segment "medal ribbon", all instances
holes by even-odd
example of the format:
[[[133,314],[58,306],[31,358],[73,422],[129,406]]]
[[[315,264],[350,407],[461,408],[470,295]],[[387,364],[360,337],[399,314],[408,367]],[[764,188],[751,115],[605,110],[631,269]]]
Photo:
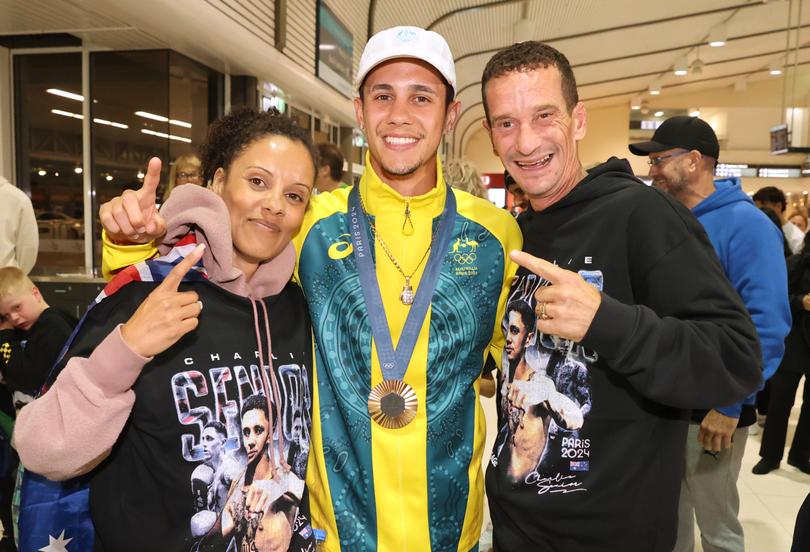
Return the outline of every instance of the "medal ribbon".
[[[437,236],[432,248],[412,305],[408,314],[396,349],[394,349],[389,325],[385,313],[375,266],[370,252],[374,242],[369,240],[370,231],[367,219],[360,207],[359,186],[355,186],[349,194],[349,222],[353,244],[353,254],[357,264],[364,300],[368,311],[372,332],[384,380],[402,380],[406,372],[422,325],[438,281],[440,269],[450,241],[456,215],[456,200],[449,185],[447,185],[445,204],[437,230]]]

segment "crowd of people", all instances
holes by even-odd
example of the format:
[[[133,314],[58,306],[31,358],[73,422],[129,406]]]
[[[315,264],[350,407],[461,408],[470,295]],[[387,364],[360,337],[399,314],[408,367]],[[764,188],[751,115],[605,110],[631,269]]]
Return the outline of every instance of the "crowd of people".
[[[570,64],[562,52],[535,40],[512,45],[491,57],[480,80],[487,132],[504,167],[513,212],[490,204],[472,166],[458,160],[443,166],[438,146],[460,117],[453,55],[441,35],[415,27],[395,27],[373,35],[363,51],[356,80],[356,120],[369,142],[363,175],[353,188],[342,183],[344,161],[337,147],[312,144],[309,133],[279,113],[237,108],[211,125],[200,155],[176,160],[158,211],[161,160],[151,159],[141,189],[125,191],[101,207],[104,271],[112,280],[78,325],[49,307],[23,270],[0,269],[0,312],[9,328],[0,333],[6,385],[23,394],[14,424],[13,445],[28,476],[88,483],[91,533],[82,539],[61,528],[83,551],[188,550],[245,551],[478,550],[485,488],[496,551],[693,551],[695,521],[705,550],[744,550],[736,482],[763,380],[772,379],[757,474],[779,467],[794,391],[810,360],[804,320],[810,310],[810,258],[801,254],[807,220],[769,187],[748,198],[737,179],[713,178],[721,147],[710,125],[695,117],[676,117],[663,122],[650,141],[628,145],[632,154],[648,157],[653,187],[643,186],[626,160],[614,157],[586,172],[576,153],[588,122]],[[480,399],[496,371],[497,436],[493,451],[484,451],[485,427]],[[810,474],[806,401],[787,462]],[[797,550],[807,550],[808,505],[804,505],[795,534]],[[22,485],[20,549],[36,549],[23,530],[27,501]]]

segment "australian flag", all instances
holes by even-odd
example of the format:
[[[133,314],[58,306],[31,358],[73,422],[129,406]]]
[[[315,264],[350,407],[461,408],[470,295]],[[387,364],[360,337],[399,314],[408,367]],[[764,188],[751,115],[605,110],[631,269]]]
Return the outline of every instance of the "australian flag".
[[[66,552],[88,552],[94,549],[95,533],[90,514],[89,503],[89,482],[94,472],[66,481],[56,482],[21,468],[21,482],[19,492],[18,544],[21,551]],[[162,281],[172,268],[196,247],[195,235],[191,233],[181,239],[167,255],[125,268],[109,283],[90,306],[88,310],[129,283],[135,281]],[[63,348],[55,367],[62,366],[61,360],[72,344],[86,317],[86,313]],[[184,277],[184,281],[199,281],[206,277],[204,269],[200,263]],[[52,384],[58,374],[56,368],[49,375],[43,393]]]

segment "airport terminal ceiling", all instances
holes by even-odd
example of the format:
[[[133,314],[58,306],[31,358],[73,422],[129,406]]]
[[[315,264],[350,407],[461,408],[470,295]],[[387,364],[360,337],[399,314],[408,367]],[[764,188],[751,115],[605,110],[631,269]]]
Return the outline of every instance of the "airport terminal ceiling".
[[[589,109],[658,99],[652,92],[661,87],[664,96],[713,89],[728,89],[771,78],[770,70],[795,68],[799,74],[810,69],[810,2],[806,0],[686,0],[679,2],[628,0],[448,0],[405,2],[397,0],[322,0],[353,36],[354,70],[368,35],[393,25],[410,24],[432,29],[446,37],[455,56],[458,78],[458,97],[462,103],[462,117],[449,142],[449,155],[460,155],[484,118],[479,86],[483,66],[495,51],[518,40],[535,39],[546,41],[563,51],[572,63],[582,97]],[[250,74],[279,84],[289,92],[292,100],[320,109],[343,124],[352,125],[351,101],[315,77],[318,0],[188,0],[183,2],[107,0],[0,0],[0,36],[63,32],[80,37],[86,44],[108,49],[173,48],[223,73]],[[284,5],[286,29],[280,51],[276,29],[276,8]],[[726,42],[721,48],[708,45],[718,41]],[[773,106],[785,102],[775,97]],[[684,75],[673,73],[682,67]]]

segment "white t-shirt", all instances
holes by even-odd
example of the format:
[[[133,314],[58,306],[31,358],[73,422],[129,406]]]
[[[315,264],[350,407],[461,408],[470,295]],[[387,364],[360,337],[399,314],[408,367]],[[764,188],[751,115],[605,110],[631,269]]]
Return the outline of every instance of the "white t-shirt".
[[[792,253],[797,254],[802,252],[805,235],[796,225],[789,221],[782,226],[782,228]]]

